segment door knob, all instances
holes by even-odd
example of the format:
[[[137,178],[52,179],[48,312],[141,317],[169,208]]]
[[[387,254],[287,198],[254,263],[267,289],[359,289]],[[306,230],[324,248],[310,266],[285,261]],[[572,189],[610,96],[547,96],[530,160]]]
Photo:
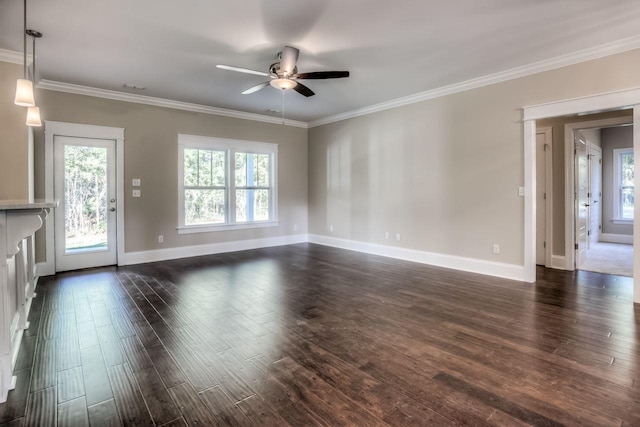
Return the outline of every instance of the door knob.
[[[584,204],[585,207],[589,207],[591,205],[587,204]]]

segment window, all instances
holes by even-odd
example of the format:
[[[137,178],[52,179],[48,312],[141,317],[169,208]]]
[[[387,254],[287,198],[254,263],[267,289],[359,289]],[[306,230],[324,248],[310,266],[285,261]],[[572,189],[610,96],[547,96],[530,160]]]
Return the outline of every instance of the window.
[[[614,167],[614,221],[623,222],[631,222],[634,218],[634,163],[633,149],[613,149]]]
[[[179,134],[178,138],[179,152],[179,224],[178,229],[180,234],[231,229],[260,227],[277,225],[277,195],[276,178],[277,144],[223,139]]]

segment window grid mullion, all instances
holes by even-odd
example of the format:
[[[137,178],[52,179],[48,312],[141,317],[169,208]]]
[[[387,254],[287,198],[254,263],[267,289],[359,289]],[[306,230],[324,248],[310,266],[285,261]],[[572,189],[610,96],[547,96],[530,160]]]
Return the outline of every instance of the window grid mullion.
[[[229,224],[236,224],[236,206],[235,183],[235,150],[229,149],[227,154],[229,158],[227,167],[228,173],[228,182],[227,182],[229,206],[228,212],[229,216],[228,221]]]

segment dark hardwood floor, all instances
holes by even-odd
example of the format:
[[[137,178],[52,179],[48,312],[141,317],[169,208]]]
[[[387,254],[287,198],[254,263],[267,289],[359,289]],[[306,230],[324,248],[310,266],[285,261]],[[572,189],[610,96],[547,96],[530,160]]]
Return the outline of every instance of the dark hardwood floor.
[[[640,310],[632,305],[632,279],[585,272],[567,272],[539,269],[537,283],[529,284],[465,273],[309,244],[303,244],[118,268],[97,269],[41,278],[16,367],[17,387],[0,407],[0,423],[15,426],[94,425],[303,426],[524,425],[640,425]]]

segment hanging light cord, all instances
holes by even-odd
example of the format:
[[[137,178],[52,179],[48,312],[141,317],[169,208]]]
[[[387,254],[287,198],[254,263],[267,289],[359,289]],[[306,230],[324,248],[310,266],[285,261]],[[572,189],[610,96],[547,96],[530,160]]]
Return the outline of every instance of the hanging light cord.
[[[27,80],[27,37],[26,33],[27,27],[27,0],[24,0],[24,17],[23,40],[24,62],[24,79]]]
[[[284,126],[285,122],[285,111],[284,107],[285,105],[284,101],[285,91],[286,90],[282,89],[282,123]]]
[[[33,84],[35,88],[36,82],[36,38],[34,35],[32,38],[32,51],[33,59],[32,63],[33,69],[33,74],[32,79],[33,77]]]

